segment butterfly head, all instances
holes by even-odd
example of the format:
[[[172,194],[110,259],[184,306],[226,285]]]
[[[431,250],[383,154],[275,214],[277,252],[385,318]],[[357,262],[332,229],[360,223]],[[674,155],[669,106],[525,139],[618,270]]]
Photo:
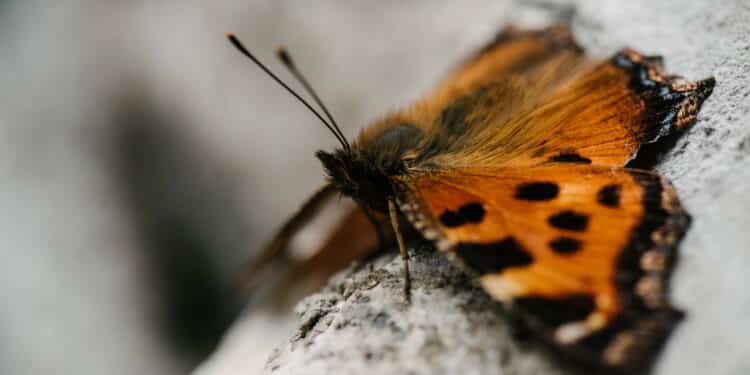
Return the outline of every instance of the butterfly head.
[[[345,195],[349,196],[360,202],[367,202],[372,208],[383,211],[387,205],[386,199],[394,194],[393,187],[391,183],[393,177],[405,173],[407,168],[405,160],[408,153],[417,148],[424,138],[422,131],[416,126],[405,123],[398,123],[371,134],[366,134],[360,137],[350,149],[343,148],[330,153],[319,151],[317,156],[321,161],[333,185]]]
[[[323,165],[325,171],[334,187],[343,194],[350,197],[359,202],[365,202],[372,208],[379,211],[384,211],[387,204],[386,199],[393,194],[393,189],[389,181],[387,173],[363,153],[356,149],[350,152],[340,149],[333,152],[318,151],[316,155]]]

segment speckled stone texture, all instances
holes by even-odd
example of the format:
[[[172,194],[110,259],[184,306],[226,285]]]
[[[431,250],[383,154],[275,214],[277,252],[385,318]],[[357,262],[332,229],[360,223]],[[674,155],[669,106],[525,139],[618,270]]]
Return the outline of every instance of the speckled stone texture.
[[[414,285],[411,303],[406,305],[401,289],[402,278],[400,258],[396,254],[383,256],[371,263],[357,265],[333,278],[325,290],[302,301],[297,307],[296,312],[299,324],[290,341],[274,351],[265,367],[266,373],[292,374],[325,373],[407,373],[484,374],[515,370],[523,374],[564,374],[559,362],[537,360],[543,351],[520,335],[515,335],[514,327],[502,318],[503,312],[499,304],[492,300],[461,271],[430,247],[418,245],[410,251],[413,262],[412,281]]]
[[[750,326],[750,292],[746,270],[750,269],[750,72],[750,4],[742,1],[663,1],[633,0],[626,2],[571,1],[527,2],[471,2],[465,6],[390,5],[378,16],[398,14],[395,21],[384,16],[379,27],[421,35],[381,41],[374,33],[369,46],[346,58],[346,64],[369,66],[376,60],[391,67],[397,59],[404,68],[394,70],[387,82],[407,82],[414,71],[413,86],[419,88],[429,87],[428,74],[435,80],[440,72],[491,35],[508,20],[537,24],[556,19],[569,19],[576,36],[591,54],[608,55],[625,46],[665,57],[667,70],[695,80],[713,75],[718,80],[713,95],[704,105],[697,122],[662,155],[656,168],[672,180],[694,222],[682,244],[679,263],[673,278],[673,301],[687,312],[687,318],[672,335],[654,368],[653,374],[750,374],[750,344],[745,327]],[[501,317],[501,309],[441,255],[420,248],[412,251],[414,299],[410,307],[401,302],[400,261],[393,252],[368,263],[358,264],[334,277],[323,291],[304,300],[297,306],[294,327],[283,341],[267,343],[269,356],[265,364],[239,361],[246,343],[264,339],[251,329],[266,318],[262,313],[248,315],[229,335],[215,356],[197,372],[202,375],[255,373],[262,367],[267,374],[554,374],[577,373],[535,346],[513,337],[511,324]],[[344,38],[347,12],[340,13],[334,4],[319,10],[319,17],[330,17],[331,39]],[[438,42],[447,60],[438,62],[420,57],[421,52],[435,46]],[[358,82],[357,90],[369,90],[378,78]]]

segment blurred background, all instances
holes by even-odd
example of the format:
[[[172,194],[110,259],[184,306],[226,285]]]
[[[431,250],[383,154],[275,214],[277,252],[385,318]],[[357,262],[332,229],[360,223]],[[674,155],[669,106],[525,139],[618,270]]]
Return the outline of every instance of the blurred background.
[[[213,352],[244,306],[231,298],[233,282],[241,265],[324,179],[313,151],[335,147],[335,140],[303,107],[230,46],[223,35],[233,31],[269,67],[298,88],[274,57],[275,46],[284,44],[333,112],[347,137],[354,137],[361,126],[423,94],[451,66],[479,46],[509,20],[533,25],[574,16],[569,2],[473,1],[374,2],[241,0],[130,1],[0,0],[0,243],[0,374],[181,374],[193,370]],[[680,30],[683,18],[658,19],[627,30],[608,28],[609,39],[585,32],[577,37],[594,53],[610,53],[628,39],[647,51],[663,50],[663,41],[679,33],[647,37],[659,23],[678,22],[661,30]],[[283,316],[256,323],[266,339],[239,352],[250,368],[261,368],[272,348],[289,336],[290,322]],[[712,73],[689,59],[700,52],[687,38],[672,44],[670,66],[694,79]],[[640,12],[640,5],[617,4],[596,9],[597,2],[578,1],[591,14],[612,20]],[[592,17],[582,23],[588,30],[605,28]],[[689,199],[701,186],[688,184],[684,189]]]

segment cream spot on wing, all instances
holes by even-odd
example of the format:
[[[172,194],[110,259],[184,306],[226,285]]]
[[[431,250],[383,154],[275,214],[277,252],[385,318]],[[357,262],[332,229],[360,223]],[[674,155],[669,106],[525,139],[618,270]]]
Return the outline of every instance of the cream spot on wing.
[[[635,336],[629,331],[618,333],[604,351],[603,355],[606,362],[615,365],[624,363],[627,359],[628,352],[635,343]]]
[[[591,330],[587,323],[588,322],[580,321],[578,322],[573,322],[564,324],[559,327],[555,330],[555,339],[562,344],[569,344],[573,343],[590,334]]]
[[[602,312],[595,312],[590,314],[585,321],[570,322],[562,325],[555,330],[555,339],[562,344],[571,344],[589,335],[594,332],[603,328],[607,323],[607,318]]]
[[[650,250],[643,254],[641,258],[641,268],[646,271],[655,272],[659,272],[664,270],[666,263],[666,258],[665,254],[656,250]]]
[[[520,284],[512,280],[497,274],[489,274],[481,277],[480,281],[485,290],[493,297],[503,302],[511,302],[513,298],[524,294],[525,288]]]

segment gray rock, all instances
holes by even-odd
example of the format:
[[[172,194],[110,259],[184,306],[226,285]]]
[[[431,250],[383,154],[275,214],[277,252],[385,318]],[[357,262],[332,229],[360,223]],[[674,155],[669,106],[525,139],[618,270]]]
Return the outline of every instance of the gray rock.
[[[411,251],[413,288],[411,303],[407,304],[402,293],[401,260],[396,253],[385,255],[370,263],[357,265],[337,275],[323,291],[302,301],[296,308],[298,326],[290,341],[274,351],[265,367],[266,374],[352,374],[356,373],[471,374],[501,373],[512,370],[524,374],[564,374],[556,361],[538,361],[540,349],[526,340],[514,340],[513,327],[504,320],[500,305],[491,299],[460,270],[429,246],[419,246]]]

